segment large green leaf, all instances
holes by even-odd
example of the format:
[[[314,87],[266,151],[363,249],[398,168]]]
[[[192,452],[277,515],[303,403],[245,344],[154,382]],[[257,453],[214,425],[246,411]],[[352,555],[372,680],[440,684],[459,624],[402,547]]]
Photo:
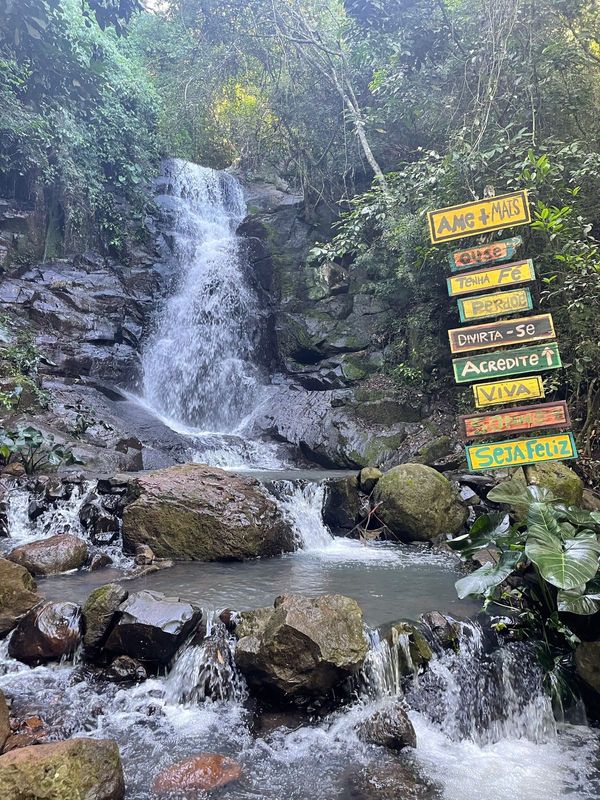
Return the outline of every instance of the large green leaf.
[[[497,563],[486,564],[472,573],[457,581],[455,585],[459,598],[463,599],[470,595],[485,595],[492,589],[504,581],[514,570],[517,564],[522,557],[521,552],[509,551],[505,551]]]
[[[600,580],[597,577],[586,585],[579,586],[569,590],[559,590],[557,597],[558,611],[571,613],[581,615],[590,615],[594,614],[600,610]]]
[[[556,500],[553,494],[546,488],[534,485],[526,485],[521,477],[515,476],[509,480],[500,483],[488,492],[487,499],[493,502],[505,504],[518,511],[522,510],[527,511],[531,504],[535,502],[544,502],[549,503]]]
[[[502,512],[492,512],[478,517],[467,534],[457,537],[449,542],[449,546],[465,559],[471,558],[476,552],[504,540],[510,529],[510,520],[509,515]]]
[[[547,504],[539,502],[535,502],[531,504],[527,514],[527,537],[529,542],[533,538],[545,541],[553,537],[562,541],[562,535],[556,512],[553,507]]]
[[[565,541],[540,529],[536,535],[531,535],[528,539],[525,550],[527,556],[538,568],[543,578],[550,583],[561,589],[573,589],[586,583],[594,577],[598,570],[600,551],[600,545],[594,533],[585,531]]]

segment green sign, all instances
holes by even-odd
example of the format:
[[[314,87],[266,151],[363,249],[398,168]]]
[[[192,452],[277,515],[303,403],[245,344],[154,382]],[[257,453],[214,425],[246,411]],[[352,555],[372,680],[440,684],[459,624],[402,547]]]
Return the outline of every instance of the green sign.
[[[557,343],[547,343],[518,349],[501,351],[456,359],[453,362],[454,375],[457,383],[470,383],[478,381],[542,371],[556,369],[562,366]]]

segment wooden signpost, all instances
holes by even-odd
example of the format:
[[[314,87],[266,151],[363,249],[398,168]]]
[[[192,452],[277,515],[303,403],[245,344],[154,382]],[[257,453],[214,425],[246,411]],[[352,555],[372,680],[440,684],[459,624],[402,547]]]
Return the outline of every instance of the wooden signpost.
[[[522,261],[510,263],[500,267],[490,267],[485,269],[456,274],[447,278],[448,293],[451,297],[484,291],[488,289],[499,288],[535,280],[535,272],[532,260],[528,259]]]
[[[555,338],[554,324],[550,313],[536,316],[494,322],[454,329],[448,331],[451,350],[452,354],[484,349],[497,346],[520,344],[539,341],[543,341]]]
[[[558,368],[562,366],[557,343],[551,343],[513,350],[501,351],[455,359],[453,365],[456,383],[472,383],[479,380],[525,374],[531,372],[539,372]]]
[[[574,459],[579,457],[572,432],[557,435],[526,439],[521,439],[467,446],[466,451],[468,464],[471,471],[476,471],[519,466],[532,463]]]
[[[459,299],[457,303],[461,322],[469,321],[510,314],[531,310],[533,306],[532,297],[529,288],[518,289]]]
[[[477,409],[516,401],[522,402],[527,400],[542,399],[546,396],[541,376],[527,376],[519,378],[472,385]]]
[[[460,423],[464,439],[469,440],[479,436],[514,433],[520,433],[533,430],[570,427],[570,420],[567,405],[564,401],[560,401],[536,405],[517,407],[504,410],[461,416]]]
[[[535,281],[534,263],[529,259],[497,265],[511,260],[523,242],[520,236],[510,238],[456,251],[449,255],[451,274],[447,279],[448,295],[457,298],[460,321],[464,323],[499,317],[503,319],[448,330],[451,353],[457,354],[500,347],[505,349],[483,354],[476,354],[453,359],[454,378],[458,384],[472,383],[476,408],[481,409],[514,402],[545,399],[544,385],[540,376],[533,374],[562,367],[555,332],[552,315],[544,314],[515,318],[511,315],[533,310],[531,290],[524,287],[502,291],[488,291]],[[428,212],[428,223],[431,242],[436,244],[530,223],[531,215],[526,190]],[[507,440],[467,445],[466,455],[470,471],[515,467],[538,462],[574,459],[578,456],[573,434],[567,432],[551,435],[544,433],[535,438]],[[459,417],[463,440],[469,441],[481,436],[495,436],[570,427],[571,423],[566,402],[557,401],[467,414]],[[512,346],[534,343],[526,347]]]
[[[526,191],[518,191],[498,196],[448,207],[427,213],[431,243],[436,244],[488,232],[530,223],[531,215]]]
[[[523,243],[522,237],[518,236],[512,238],[492,243],[488,245],[481,246],[455,252],[449,255],[450,266],[452,272],[468,269],[492,263],[507,261],[514,257],[517,250]]]

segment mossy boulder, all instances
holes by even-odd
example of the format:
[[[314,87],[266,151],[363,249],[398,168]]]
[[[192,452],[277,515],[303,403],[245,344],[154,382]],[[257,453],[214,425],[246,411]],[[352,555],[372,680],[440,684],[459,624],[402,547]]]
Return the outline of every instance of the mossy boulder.
[[[261,618],[253,633],[239,639],[235,653],[236,664],[255,693],[267,700],[292,700],[296,702],[322,697],[328,694],[348,678],[358,672],[368,651],[368,644],[365,636],[362,611],[354,599],[340,595],[324,595],[313,598],[296,595],[286,595],[277,599],[268,619]]]
[[[123,773],[118,746],[114,741],[95,739],[73,739],[65,741],[31,746],[14,750],[0,757],[0,797],[13,800],[123,800],[125,794]]]
[[[457,492],[447,478],[430,467],[420,464],[409,463],[392,468],[380,478],[374,492],[374,504],[378,505],[378,515],[394,535],[405,541],[433,541],[443,534],[455,535],[463,528],[468,516],[468,510],[461,502]]]
[[[543,487],[551,491],[554,496],[569,505],[578,506],[582,505],[584,488],[581,478],[572,470],[561,462],[550,462],[526,466],[525,471],[527,483]]]
[[[282,516],[274,500],[268,496],[258,481],[199,464],[187,464],[146,473],[133,481],[132,494],[135,499],[126,506],[123,521],[123,538],[126,549],[134,552],[139,544],[149,545],[157,558],[208,561],[223,560],[227,561],[277,555],[295,548],[293,532]]]
[[[5,559],[0,559],[0,637],[4,636],[16,626],[19,620],[41,601],[41,597],[36,592],[36,582],[26,568]]]

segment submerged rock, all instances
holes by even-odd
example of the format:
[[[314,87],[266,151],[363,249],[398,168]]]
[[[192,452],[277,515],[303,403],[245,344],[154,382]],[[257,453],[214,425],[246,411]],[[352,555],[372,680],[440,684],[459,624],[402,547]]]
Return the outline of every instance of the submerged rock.
[[[195,605],[151,591],[145,590],[131,594],[117,608],[118,621],[111,631],[105,644],[105,650],[116,655],[126,655],[144,662],[167,664],[174,655],[178,648],[201,620],[202,610]]]
[[[28,664],[36,664],[72,656],[80,645],[82,621],[80,607],[73,602],[45,602],[30,611],[19,623],[10,640],[8,651],[11,657]]]
[[[380,763],[375,763],[363,768],[354,779],[350,796],[354,800],[434,800],[434,798],[441,798],[442,794],[433,784],[420,778],[409,766],[397,760]]]
[[[14,628],[20,619],[42,600],[36,592],[36,583],[27,569],[6,559],[0,559],[0,637],[4,636]]]
[[[136,499],[125,508],[123,524],[123,537],[126,548],[134,553],[139,544],[149,545],[157,558],[187,559],[204,561],[223,560],[240,560],[262,556],[271,556],[295,549],[293,531],[284,520],[276,504],[264,491],[257,481],[203,465],[187,464],[148,473],[136,479],[133,488]]]
[[[417,743],[416,734],[405,709],[400,701],[395,700],[376,710],[366,719],[357,726],[357,735],[363,742],[376,745],[394,750],[401,750],[407,747],[416,747]]]
[[[90,593],[83,608],[83,614],[85,625],[85,630],[83,641],[87,654],[94,656],[99,652],[110,630],[112,623],[121,603],[127,598],[128,592],[118,584],[112,583],[97,588]]]
[[[468,509],[462,504],[456,491],[448,479],[435,470],[425,465],[408,463],[392,468],[380,478],[374,492],[374,503],[379,505],[377,513],[391,531],[404,541],[432,541],[444,533],[454,535],[462,529],[468,517]]]
[[[12,561],[25,567],[33,574],[40,576],[59,573],[81,568],[87,562],[89,551],[85,541],[70,534],[59,534],[48,538],[24,544],[12,550],[8,557]]]
[[[154,782],[154,790],[159,793],[178,791],[188,792],[209,791],[225,786],[240,779],[242,772],[242,768],[235,760],[222,755],[209,753],[192,757],[172,765],[159,773]]]
[[[328,595],[312,598],[295,595],[287,595],[276,599],[274,608],[268,616],[263,613],[255,621],[245,620],[244,625],[236,630],[236,635],[249,632],[239,638],[235,653],[236,664],[254,691],[267,699],[287,699],[292,700],[309,699],[323,696],[359,670],[369,648],[364,632],[362,611],[353,599],[340,595]]]
[[[107,679],[117,683],[137,683],[146,680],[147,676],[146,668],[137,660],[128,656],[117,656],[103,674]]]
[[[97,739],[72,739],[66,741],[36,745],[17,749],[0,757],[0,797],[17,800],[123,800],[125,793],[123,773],[118,746],[114,741]]]

